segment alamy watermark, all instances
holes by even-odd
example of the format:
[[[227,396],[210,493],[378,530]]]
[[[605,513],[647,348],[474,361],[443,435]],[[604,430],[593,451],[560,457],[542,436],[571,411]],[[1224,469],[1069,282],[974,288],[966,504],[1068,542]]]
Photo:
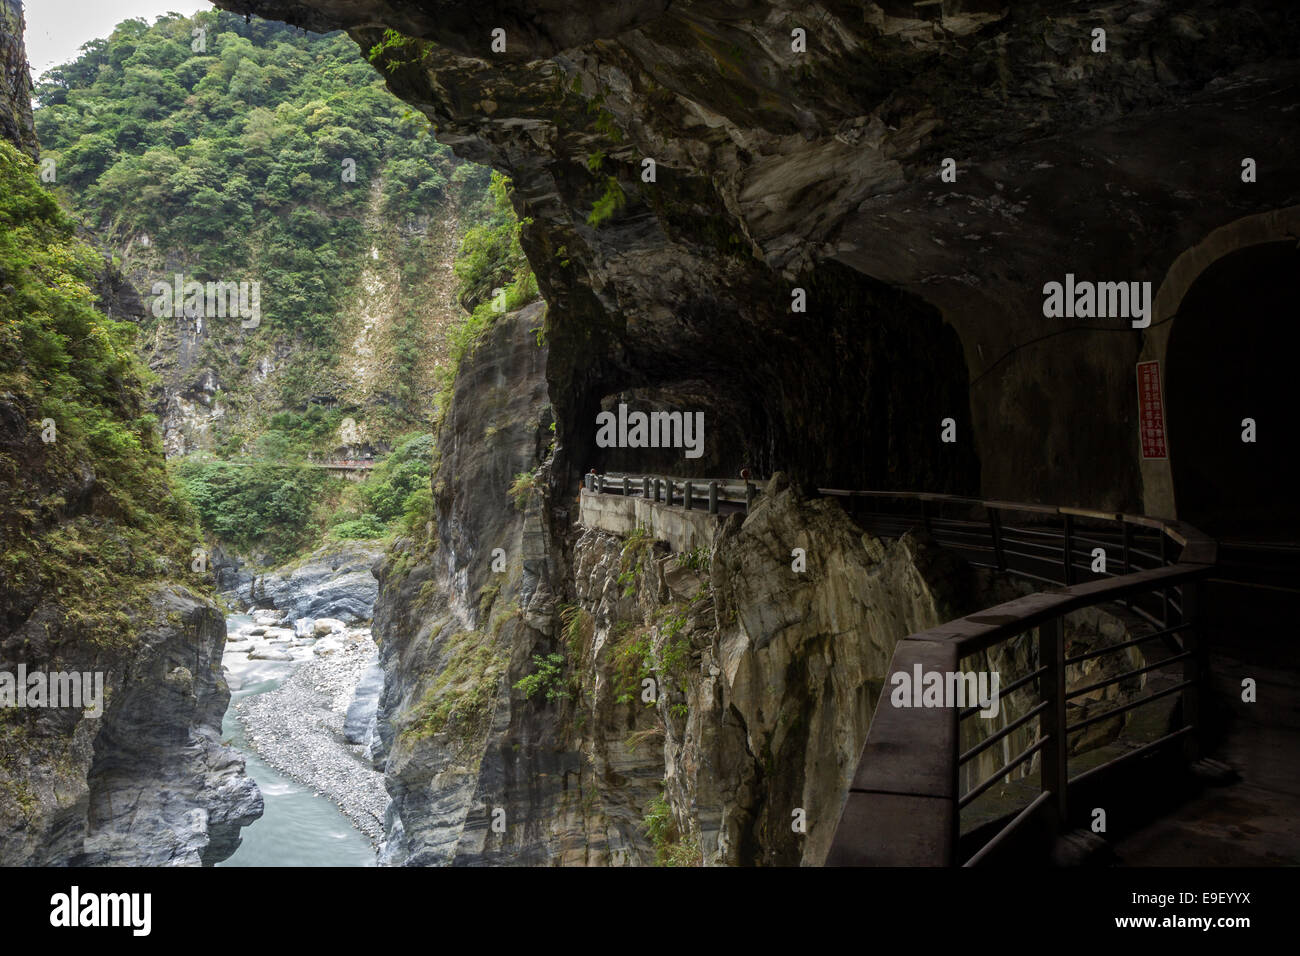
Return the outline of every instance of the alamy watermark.
[[[0,670],[0,707],[33,708],[82,708],[85,717],[96,718],[103,716],[103,672],[60,671],[51,673],[40,671],[28,671],[25,664],[18,664],[17,673]]]
[[[1053,281],[1045,283],[1042,290],[1044,295],[1043,316],[1050,318],[1129,318],[1133,328],[1147,328],[1151,325],[1152,282],[1108,282],[1076,281],[1074,273],[1067,273],[1063,283]]]
[[[149,936],[151,931],[151,892],[109,893],[82,892],[76,884],[66,893],[57,893],[50,897],[50,925],[57,928],[100,927],[128,927],[136,937]]]
[[[601,448],[685,448],[685,458],[696,459],[703,455],[704,429],[704,412],[656,412],[628,411],[627,404],[619,403],[617,415],[611,411],[602,411],[596,417],[597,432],[596,445]]]
[[[185,281],[183,274],[177,273],[172,284],[162,281],[154,282],[151,290],[153,297],[152,312],[155,317],[168,318],[182,315],[200,321],[205,318],[237,317],[243,319],[241,327],[247,329],[259,327],[261,315],[260,305],[261,281],[227,281],[213,282]]]
[[[911,673],[901,670],[891,674],[890,681],[894,688],[890,695],[891,704],[895,707],[958,708],[980,705],[980,717],[995,718],[999,712],[999,698],[1000,676],[997,671],[963,672],[923,671],[922,664],[916,663]]]

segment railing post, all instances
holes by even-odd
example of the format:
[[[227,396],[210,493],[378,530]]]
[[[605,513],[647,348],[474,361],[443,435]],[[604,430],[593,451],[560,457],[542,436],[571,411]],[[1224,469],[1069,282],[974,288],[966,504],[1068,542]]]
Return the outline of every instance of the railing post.
[[[688,511],[692,510],[693,502],[693,486],[692,482],[688,481],[684,483],[683,492],[683,503],[684,509]]]
[[[649,500],[651,493],[651,478],[648,476],[643,476],[642,483],[642,495],[643,499]]]
[[[1162,609],[1162,627],[1167,629],[1170,625],[1170,609],[1169,590],[1167,586],[1161,589]],[[1169,566],[1168,547],[1168,536],[1162,527],[1160,534],[1160,555],[1161,567]]]
[[[718,514],[718,481],[710,481],[708,487],[708,510],[709,514],[714,515]]]
[[[1132,534],[1132,526],[1126,521],[1122,521],[1123,535],[1123,574],[1128,575],[1132,569],[1131,563]],[[1123,604],[1130,609],[1133,605],[1133,597],[1127,597],[1123,599]]]
[[[1195,728],[1186,738],[1184,753],[1188,760],[1196,760],[1200,755],[1202,742],[1202,695],[1208,688],[1208,662],[1204,646],[1198,635],[1198,602],[1200,585],[1198,581],[1188,581],[1181,588],[1181,624],[1185,625],[1182,635],[1183,650],[1192,654],[1183,662],[1183,679],[1192,682],[1183,692],[1183,713],[1184,725]]]
[[[669,478],[665,480],[665,503],[670,506],[673,504],[674,490],[675,483],[673,479]]]
[[[1064,627],[1063,618],[1055,617],[1039,625],[1039,649],[1040,663],[1046,670],[1042,678],[1042,697],[1049,703],[1040,716],[1040,736],[1047,741],[1041,751],[1041,789],[1055,796],[1051,803],[1055,816],[1055,824],[1058,831],[1064,829],[1068,822],[1067,789],[1068,785],[1066,716],[1066,681]]]
[[[989,509],[988,513],[992,536],[996,564],[999,571],[1005,572],[1007,567],[1002,538],[1002,528],[1000,512],[996,509]]]
[[[599,494],[604,494],[605,476],[601,474],[596,476],[596,492]]]
[[[1064,516],[1063,553],[1064,575],[1063,583],[1067,586],[1073,585],[1074,581],[1073,548],[1073,516],[1067,512]]]
[[[625,475],[622,480],[624,497],[630,497],[631,493],[631,482],[629,477]]]
[[[756,495],[756,488],[750,481],[745,481],[745,503],[746,515],[750,511],[753,501]]]
[[[593,490],[593,476],[589,473],[583,475],[583,484],[585,489],[589,491]]]

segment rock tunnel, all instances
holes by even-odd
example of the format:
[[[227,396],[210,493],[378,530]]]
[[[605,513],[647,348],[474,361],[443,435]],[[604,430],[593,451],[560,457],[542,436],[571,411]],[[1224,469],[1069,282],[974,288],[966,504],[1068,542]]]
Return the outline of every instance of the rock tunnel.
[[[1296,503],[1294,454],[1300,443],[1300,427],[1295,412],[1294,358],[1300,346],[1295,320],[1295,288],[1300,269],[1300,250],[1293,239],[1254,245],[1227,254],[1204,270],[1184,296],[1171,330],[1167,358],[1170,458],[1178,516],[1216,536],[1293,540],[1300,531],[1300,507]]]

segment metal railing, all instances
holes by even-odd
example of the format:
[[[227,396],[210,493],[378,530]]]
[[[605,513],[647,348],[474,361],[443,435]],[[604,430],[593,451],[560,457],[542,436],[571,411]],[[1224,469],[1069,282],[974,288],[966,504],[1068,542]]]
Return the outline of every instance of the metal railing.
[[[758,486],[753,481],[702,478],[688,480],[660,475],[637,475],[617,473],[599,474],[592,473],[584,476],[583,487],[590,492],[641,498],[670,505],[680,505],[686,510],[706,510],[711,514],[743,510],[746,514],[759,494]]]
[[[827,860],[827,865],[976,865],[984,862],[1032,823],[1046,822],[1056,832],[1068,823],[1070,788],[1102,779],[1124,766],[1180,740],[1193,747],[1199,726],[1201,685],[1208,670],[1196,630],[1197,586],[1216,566],[1216,542],[1186,524],[1118,513],[920,493],[857,491],[823,488],[817,493],[836,498],[864,529],[882,538],[920,529],[974,566],[993,569],[1051,587],[908,636],[898,643],[887,674],[922,670],[957,674],[962,658],[994,652],[1025,636],[1034,643],[1027,656],[1034,665],[998,690],[999,705],[1020,699],[1021,712],[987,735],[961,733],[980,706],[895,708],[882,691]],[[753,482],[643,475],[588,474],[583,483],[589,492],[635,497],[718,513],[724,504],[748,512],[758,493]],[[1138,708],[1177,696],[1182,725],[1071,776],[1069,740],[1100,723],[1126,718]],[[1150,630],[1131,638],[1072,655],[1066,647],[1064,618],[1075,611],[1116,602]],[[997,833],[985,841],[988,824],[969,831],[963,843],[962,814],[1001,782],[1020,793],[1033,788],[1024,805],[993,815]],[[1146,648],[1142,664],[1097,680],[1068,681],[1069,672],[1106,655],[1135,651]],[[1070,719],[1076,700],[1139,681],[1149,693]],[[1008,757],[976,780],[979,758],[1001,743]],[[1026,736],[1034,734],[1014,757],[1009,752],[1012,735]],[[1148,680],[1177,667],[1181,680]],[[1038,757],[1037,784],[1028,774]]]
[[[1069,792],[1085,782],[1093,783],[1178,740],[1194,747],[1200,720],[1200,688],[1207,669],[1196,629],[1196,591],[1216,562],[1215,542],[1189,526],[1140,516],[945,496],[819,489],[823,495],[838,497],[864,529],[889,538],[920,528],[974,564],[1060,587],[1021,597],[902,639],[895,650],[888,673],[959,673],[961,659],[990,652],[1026,635],[1037,635],[1028,670],[1000,689],[999,703],[1021,694],[1023,711],[1001,727],[962,746],[964,724],[980,707],[893,707],[886,691],[881,694],[827,860],[827,865],[976,865],[987,861],[1032,822],[1046,822],[1050,833],[1064,828],[1070,819]],[[1180,725],[1071,777],[1070,736],[1177,694],[1181,703]],[[1147,633],[1081,653],[1067,652],[1063,618],[1074,611],[1116,601],[1151,628]],[[1026,804],[996,814],[996,834],[984,840],[988,825],[963,834],[961,813],[999,784],[1027,796]],[[1083,679],[1081,664],[1130,649],[1149,647],[1142,664],[1095,681]],[[1071,721],[1071,702],[1126,683],[1149,692]],[[969,771],[976,759],[1017,732],[1024,735],[1036,731],[1027,745],[977,782]],[[1177,667],[1180,677],[1159,686],[1147,677]],[[1038,757],[1037,783],[1026,772]],[[1066,680],[1071,667],[1077,676],[1073,687]]]

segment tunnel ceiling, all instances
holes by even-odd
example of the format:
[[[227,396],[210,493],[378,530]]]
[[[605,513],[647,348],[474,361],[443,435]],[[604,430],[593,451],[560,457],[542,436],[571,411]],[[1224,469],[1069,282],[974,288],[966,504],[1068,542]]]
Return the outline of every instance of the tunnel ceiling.
[[[752,409],[725,444],[747,460],[771,462],[808,481],[985,493],[1124,505],[1138,497],[1136,470],[1096,467],[1133,443],[1125,396],[1142,337],[1121,321],[1071,331],[1069,354],[1041,358],[1034,343],[1059,331],[1042,316],[1042,285],[1065,277],[1158,283],[1174,257],[1226,221],[1297,202],[1296,87],[1300,15],[1282,2],[1093,2],[793,3],[479,3],[313,0],[218,0],[217,6],[320,29],[345,28],[368,50],[389,27],[434,43],[389,48],[384,69],[391,88],[432,118],[442,142],[513,177],[518,211],[532,219],[522,238],[550,305],[550,391],[562,432],[561,470],[585,470],[601,399],[623,390],[687,380],[711,381],[726,404]],[[622,209],[596,228],[587,219],[613,180],[624,197]],[[938,443],[939,422],[956,421],[960,448]],[[791,312],[791,289],[808,291],[807,313]],[[1258,161],[1258,181],[1241,182],[1242,158]],[[940,180],[941,162],[956,159],[956,182]],[[795,29],[806,31],[806,53],[791,50]],[[642,181],[645,158],[656,161],[656,182]],[[505,29],[505,53],[490,48],[496,28]],[[1105,30],[1105,52],[1093,52],[1097,29]]]

